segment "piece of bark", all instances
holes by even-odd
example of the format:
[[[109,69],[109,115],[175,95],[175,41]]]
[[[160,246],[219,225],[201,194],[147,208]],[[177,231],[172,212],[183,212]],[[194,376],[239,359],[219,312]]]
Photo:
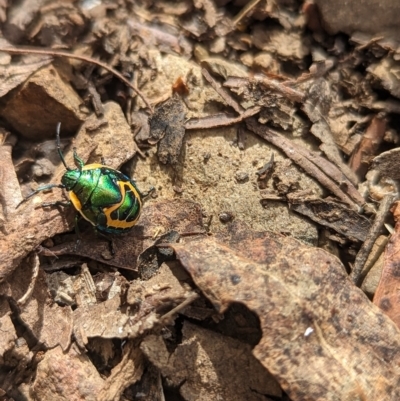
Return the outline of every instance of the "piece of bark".
[[[371,121],[371,122],[352,155],[349,161],[349,166],[356,174],[361,182],[365,177],[365,175],[371,163],[372,159],[376,154],[383,140],[387,124],[385,120],[375,116]]]
[[[17,206],[22,200],[22,196],[17,175],[16,175],[12,160],[12,150],[16,140],[16,137],[11,136],[9,132],[5,131],[4,129],[0,129],[0,180],[1,220],[0,224],[4,224],[6,218],[12,214]]]
[[[157,108],[150,121],[150,128],[153,135],[158,134],[157,136],[160,138],[157,152],[160,162],[164,164],[170,164],[175,165],[178,161],[182,145],[185,132],[184,124],[185,116],[185,108],[183,103],[179,98],[175,96]]]
[[[103,386],[104,381],[99,374],[87,355],[78,351],[75,346],[70,348],[65,354],[59,346],[46,352],[43,358],[38,365],[35,379],[30,389],[30,395],[36,399],[45,400],[68,401],[75,400],[98,401],[98,396]]]
[[[27,56],[22,60],[24,61],[17,64],[12,63],[5,66],[3,65],[0,66],[0,75],[1,79],[0,86],[0,97],[2,97],[9,93],[10,91],[27,80],[31,75],[35,73],[41,68],[46,66],[52,62],[52,57],[48,56]]]
[[[363,279],[361,289],[372,299],[374,296],[378,287],[382,274],[384,263],[384,258],[385,250],[389,241],[387,236],[382,235],[377,238],[371,251],[361,275]]]
[[[400,157],[400,148],[395,148],[388,151],[382,153],[376,157],[374,159],[372,164],[371,169],[379,172],[380,176],[396,180],[400,179],[400,162],[399,164]]]
[[[289,198],[291,205],[291,209],[299,213],[308,217],[322,226],[329,227],[352,241],[364,241],[368,234],[371,224],[367,218],[361,215],[354,210],[348,208],[344,205],[337,202],[321,199],[304,199],[294,200]]]
[[[15,347],[15,342],[17,339],[17,334],[11,318],[12,313],[9,305],[7,301],[4,300],[0,302],[0,325],[2,333],[0,337],[0,364],[4,366],[7,362],[5,361],[6,353],[11,350]]]
[[[63,125],[63,131],[70,133],[75,132],[87,116],[80,111],[81,99],[71,86],[63,81],[56,69],[52,65],[39,70],[32,76],[19,88],[13,93],[4,106],[0,108],[0,115],[8,121],[14,128],[26,138],[34,140],[54,138],[55,128],[58,122],[61,121]]]
[[[333,2],[321,0],[315,2],[319,9],[323,27],[331,34],[339,33],[339,31],[344,32],[350,35],[356,31],[372,33],[376,36],[391,30],[395,33],[400,34],[397,17],[400,11],[400,4],[395,0],[390,0],[386,2],[384,6],[380,0],[364,0],[357,2],[349,2],[346,0],[340,0]]]

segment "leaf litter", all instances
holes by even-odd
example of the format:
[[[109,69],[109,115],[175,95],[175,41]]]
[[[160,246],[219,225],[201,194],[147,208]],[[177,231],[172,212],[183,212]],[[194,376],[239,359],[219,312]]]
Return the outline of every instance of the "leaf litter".
[[[336,258],[321,250],[312,249],[290,238],[278,238],[266,233],[257,233],[239,225],[233,225],[216,240],[208,239],[181,245],[173,245],[179,259],[189,272],[197,285],[221,314],[234,302],[242,302],[259,317],[263,336],[253,352],[256,357],[274,376],[292,399],[305,400],[319,399],[334,400],[351,400],[369,397],[377,399],[383,394],[390,400],[399,396],[397,392],[398,375],[396,363],[386,365],[387,371],[376,371],[376,364],[397,360],[400,356],[397,350],[400,334],[395,324],[381,311],[373,306],[366,296],[348,280],[341,264]],[[353,378],[343,386],[342,376]],[[313,261],[316,257],[318,261],[318,267]],[[300,383],[307,383],[306,390]]]
[[[115,400],[119,399],[250,400],[398,400],[398,322],[396,256],[398,223],[388,241],[393,216],[397,222],[397,208],[389,209],[398,198],[397,121],[400,108],[397,74],[399,45],[394,32],[379,32],[380,26],[392,26],[390,15],[379,13],[380,23],[365,32],[345,3],[340,5],[342,19],[334,19],[327,4],[269,1],[234,2],[185,0],[178,2],[78,2],[65,4],[55,1],[0,3],[3,39],[0,48],[2,138],[0,145],[0,322],[3,335],[0,341],[0,394],[11,399],[60,399]],[[61,189],[42,193],[16,207],[26,195],[45,183],[58,183],[65,170],[55,155],[54,140],[57,121],[62,123],[62,144],[68,165],[73,166],[73,147],[87,164],[101,162],[134,177],[143,192],[156,187],[146,201],[140,222],[129,234],[104,239],[83,222],[78,222],[83,237],[78,247],[73,230],[74,210],[62,207],[40,207],[43,202],[67,199]],[[397,7],[388,0],[379,10]]]

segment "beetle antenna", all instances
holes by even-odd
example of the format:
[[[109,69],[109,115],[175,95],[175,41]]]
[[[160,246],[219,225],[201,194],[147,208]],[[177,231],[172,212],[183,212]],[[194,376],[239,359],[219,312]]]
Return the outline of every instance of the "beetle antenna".
[[[71,171],[72,170],[71,168],[67,166],[64,156],[61,150],[60,139],[60,132],[61,122],[59,122],[57,123],[56,134],[56,138],[57,150],[60,158],[62,162],[66,169],[67,170]]]

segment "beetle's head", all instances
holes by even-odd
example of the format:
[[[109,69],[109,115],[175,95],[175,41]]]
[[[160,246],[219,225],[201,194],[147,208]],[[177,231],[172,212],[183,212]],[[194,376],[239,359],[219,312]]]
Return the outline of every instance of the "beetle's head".
[[[77,169],[70,169],[72,170],[67,170],[64,174],[61,179],[61,182],[65,187],[68,191],[72,190],[75,185],[79,179],[81,174],[81,171]]]

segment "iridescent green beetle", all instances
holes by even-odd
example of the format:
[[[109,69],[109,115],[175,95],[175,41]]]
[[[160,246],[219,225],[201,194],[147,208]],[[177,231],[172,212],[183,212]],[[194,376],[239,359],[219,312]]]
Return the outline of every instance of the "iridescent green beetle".
[[[147,195],[140,192],[137,187],[135,182],[119,171],[101,164],[91,164],[85,165],[74,149],[74,159],[78,169],[73,169],[67,166],[60,145],[60,124],[58,122],[56,140],[58,154],[63,164],[67,170],[61,178],[61,184],[50,184],[40,187],[23,200],[28,199],[39,192],[57,187],[68,190],[70,202],[58,202],[43,204],[47,206],[57,204],[68,205],[72,204],[82,217],[93,225],[99,231],[106,234],[119,234],[130,230],[138,221],[142,206],[142,198]]]

